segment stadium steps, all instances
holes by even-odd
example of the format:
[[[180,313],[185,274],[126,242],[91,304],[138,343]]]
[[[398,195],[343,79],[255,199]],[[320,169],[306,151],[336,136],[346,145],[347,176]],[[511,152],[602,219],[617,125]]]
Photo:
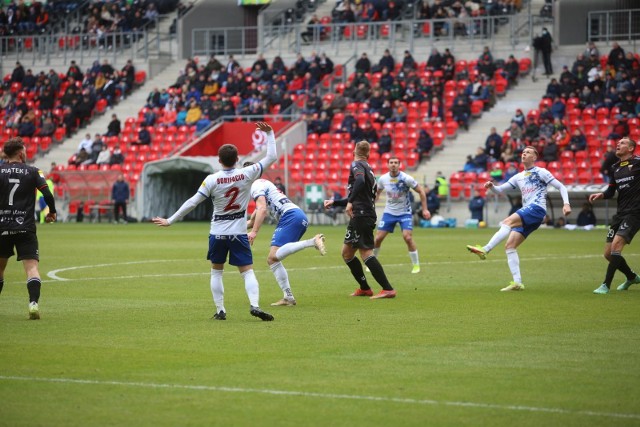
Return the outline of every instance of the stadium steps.
[[[495,127],[500,135],[509,125],[511,119],[515,114],[517,108],[527,111],[537,107],[549,81],[545,77],[534,83],[529,75],[519,78],[517,85],[509,89],[504,97],[498,98],[496,103],[492,109],[483,113],[481,118],[470,123],[469,132],[459,129],[457,138],[445,140],[444,149],[436,153],[428,160],[421,164],[415,174],[417,176],[426,176],[430,184],[435,178],[436,171],[441,171],[447,177],[454,172],[462,170],[467,155],[474,155],[478,146],[485,147],[485,141],[490,132],[491,127]]]
[[[66,165],[69,159],[76,151],[79,143],[85,134],[89,133],[92,137],[97,133],[102,134],[106,133],[108,125],[111,120],[111,115],[116,114],[124,129],[125,120],[129,117],[138,117],[138,112],[144,107],[147,98],[152,89],[156,87],[161,88],[166,88],[174,84],[179,74],[180,70],[184,69],[186,61],[176,61],[155,77],[149,80],[141,87],[136,90],[128,97],[117,104],[114,109],[107,109],[103,115],[94,119],[89,125],[84,128],[79,129],[71,138],[67,138],[62,144],[53,146],[51,150],[44,156],[36,159],[36,164],[46,171],[51,162],[55,162],[60,165]]]

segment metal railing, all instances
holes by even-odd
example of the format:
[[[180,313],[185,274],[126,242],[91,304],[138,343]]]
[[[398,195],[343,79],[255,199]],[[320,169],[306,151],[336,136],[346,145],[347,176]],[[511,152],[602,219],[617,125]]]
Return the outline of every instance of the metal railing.
[[[523,15],[505,15],[490,17],[472,17],[435,20],[412,20],[349,24],[339,23],[319,24],[310,26],[305,23],[289,24],[282,22],[278,25],[265,25],[261,27],[252,27],[198,28],[192,30],[192,54],[200,56],[236,54],[240,55],[251,54],[272,50],[279,54],[301,51],[302,47],[339,55],[340,51],[355,52],[365,49],[369,52],[380,53],[386,49],[394,52],[398,49],[413,49],[419,46],[431,45],[441,42],[452,48],[463,45],[472,47],[488,45],[492,48],[497,40],[504,40],[513,47],[521,43],[529,44],[531,39],[532,17]],[[259,34],[262,34],[262,46],[259,45]]]
[[[626,41],[635,43],[640,37],[640,9],[631,9],[627,10],[613,10],[588,12],[588,40],[595,42]]]
[[[112,64],[122,63],[129,59],[146,61],[151,57],[157,57],[162,53],[174,54],[172,40],[176,37],[161,31],[160,24],[163,18],[173,18],[174,14],[160,16],[154,21],[149,23],[139,31],[122,31],[99,34],[93,33],[82,33],[74,32],[68,24],[63,32],[57,33],[34,35],[6,36],[0,37],[0,65],[5,63],[12,64],[19,60],[25,64],[31,64],[42,63],[49,66],[52,62],[61,62],[67,65],[72,59],[80,64],[91,63],[96,60],[109,59]],[[163,53],[163,46],[168,51]]]
[[[20,60],[23,64],[42,62],[48,65],[54,61],[59,60],[65,64],[72,60],[80,64],[92,62],[97,59],[108,58],[114,64],[130,59],[141,59],[146,60],[149,56],[148,34],[145,30],[141,32],[125,32],[107,33],[101,36],[91,33],[65,33],[34,36],[8,36],[0,37],[0,50],[2,54],[2,62],[13,63]]]

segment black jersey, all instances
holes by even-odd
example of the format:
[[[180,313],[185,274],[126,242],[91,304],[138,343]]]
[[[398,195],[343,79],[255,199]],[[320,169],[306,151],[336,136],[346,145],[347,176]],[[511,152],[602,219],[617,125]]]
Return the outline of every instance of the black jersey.
[[[604,194],[604,198],[610,198],[614,196],[616,189],[618,193],[617,204],[618,205],[617,212],[619,215],[640,214],[640,156],[634,156],[627,160],[617,162],[610,168],[609,176],[612,177],[609,186]]]
[[[352,203],[354,217],[362,216],[371,217],[376,217],[375,205],[375,201],[377,194],[377,184],[374,173],[367,162],[362,160],[354,161],[351,165],[350,174],[348,180],[348,201]],[[361,174],[364,179],[364,184],[358,188],[353,188],[356,180]],[[354,189],[357,191],[354,194]]]
[[[0,165],[0,231],[36,231],[35,214],[35,209],[36,189],[42,189],[48,187],[43,173],[38,168],[21,163],[4,163]]]

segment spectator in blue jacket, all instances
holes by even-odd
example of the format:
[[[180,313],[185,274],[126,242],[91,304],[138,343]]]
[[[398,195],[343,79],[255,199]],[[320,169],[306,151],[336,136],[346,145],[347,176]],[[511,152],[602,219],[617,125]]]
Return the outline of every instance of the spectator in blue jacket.
[[[555,118],[558,118],[563,119],[565,115],[565,104],[561,101],[560,97],[556,97],[553,103],[550,108],[552,116]]]
[[[124,175],[120,174],[117,179],[112,188],[112,201],[114,205],[114,222],[127,223],[127,204],[130,196],[130,192],[128,183],[124,181]],[[122,211],[122,219],[120,219],[120,211]]]
[[[475,219],[479,221],[483,221],[483,212],[485,204],[485,201],[478,190],[474,190],[474,197],[470,200],[469,204],[469,208],[471,215],[471,219]]]

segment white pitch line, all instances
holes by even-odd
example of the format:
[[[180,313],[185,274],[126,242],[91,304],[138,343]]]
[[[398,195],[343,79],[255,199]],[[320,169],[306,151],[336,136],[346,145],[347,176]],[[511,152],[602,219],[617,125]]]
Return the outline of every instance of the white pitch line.
[[[306,397],[340,400],[355,400],[438,406],[447,406],[514,411],[547,413],[609,418],[632,419],[640,420],[640,414],[590,411],[516,405],[505,405],[475,402],[453,401],[441,401],[429,399],[405,398],[323,393],[283,390],[259,389],[217,386],[169,384],[117,381],[107,381],[64,378],[52,378],[5,376],[0,376],[0,380],[9,381],[43,382],[52,383],[133,387],[157,389],[173,389],[235,393],[247,393],[285,396]]]
[[[123,265],[186,261],[173,259],[171,260],[152,260],[116,263],[76,266],[53,270],[47,273],[48,278],[57,281],[84,281],[111,280],[120,280],[140,278],[171,277],[203,276],[211,274],[207,271],[194,273],[147,274],[141,274],[122,276],[96,277],[86,277],[75,279],[60,277],[59,273],[76,270]],[[502,259],[462,261],[439,261],[422,263],[428,266],[443,265],[478,263],[492,263],[503,262],[506,260]],[[287,268],[288,271],[308,271],[332,269],[343,269],[345,265],[336,265],[332,266],[312,267]],[[601,258],[602,254],[584,255],[566,256],[565,259],[582,259]],[[537,261],[557,258],[554,256],[545,256],[541,257],[521,258],[521,261]],[[383,264],[384,267],[400,267],[408,265],[406,262],[399,264]],[[262,273],[270,271],[265,269],[254,269],[255,272]]]
[[[179,261],[174,259],[172,260],[153,260],[135,261],[116,263],[110,263],[100,264],[81,266],[75,266],[69,267],[53,270],[47,273],[48,277],[54,280],[62,281],[73,280],[59,277],[56,275],[60,272],[82,269],[101,267],[106,267],[120,265],[125,265],[142,264],[164,262]]]

